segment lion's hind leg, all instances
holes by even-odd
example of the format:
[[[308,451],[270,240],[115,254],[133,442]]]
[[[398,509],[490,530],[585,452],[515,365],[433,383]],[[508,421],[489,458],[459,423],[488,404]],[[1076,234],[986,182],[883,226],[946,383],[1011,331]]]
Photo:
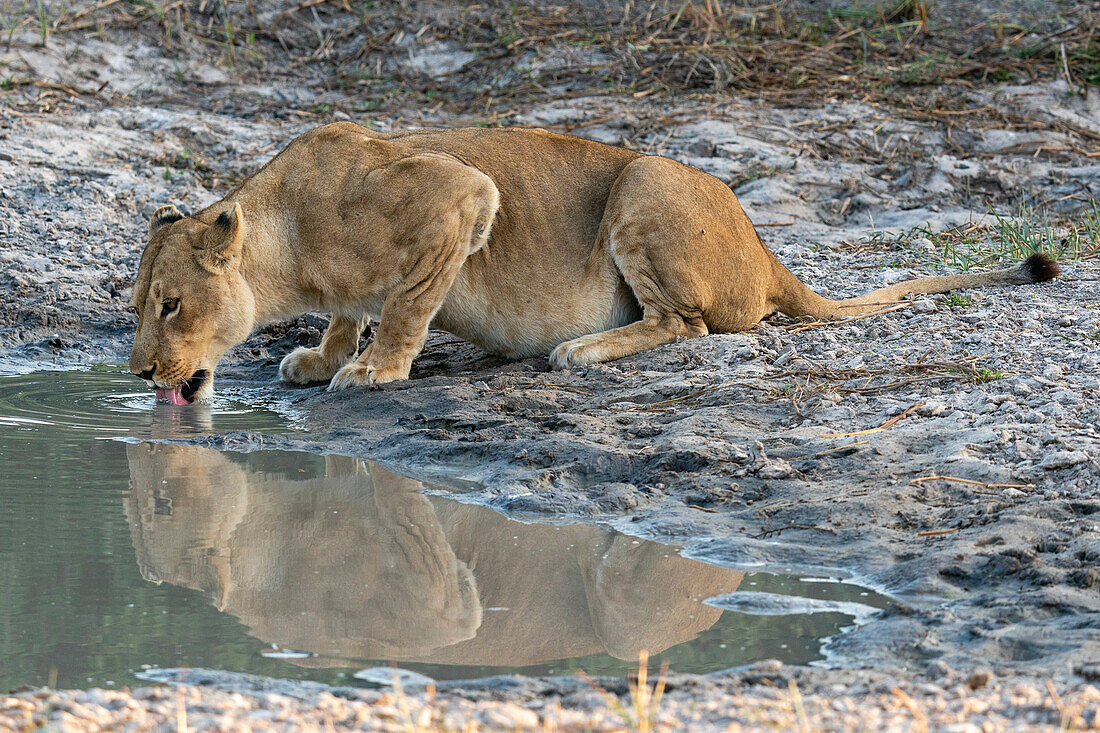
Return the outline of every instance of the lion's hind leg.
[[[688,322],[677,314],[649,315],[647,310],[647,314],[642,320],[617,328],[585,336],[562,343],[550,354],[550,365],[557,370],[590,363],[615,360],[646,350],[674,342],[682,337],[686,338],[705,335],[709,332],[702,321]]]
[[[645,157],[628,164],[613,188],[600,227],[595,255],[609,256],[643,310],[643,319],[627,325],[563,342],[549,355],[552,368],[566,368],[594,362],[613,360],[679,340],[706,335],[710,332],[703,313],[712,299],[711,275],[700,255],[712,238],[724,233],[710,215],[709,191],[700,191],[700,176],[707,185],[706,175],[663,158]]]

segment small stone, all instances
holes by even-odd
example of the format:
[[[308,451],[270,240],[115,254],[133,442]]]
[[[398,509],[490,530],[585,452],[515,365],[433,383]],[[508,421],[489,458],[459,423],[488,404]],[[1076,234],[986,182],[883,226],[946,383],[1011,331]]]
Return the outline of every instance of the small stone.
[[[1071,467],[1083,463],[1088,460],[1087,454],[1082,451],[1059,451],[1049,454],[1043,458],[1038,465],[1041,468],[1048,470],[1053,470]]]
[[[975,724],[963,722],[965,723],[955,723],[946,725],[940,729],[945,733],[982,733],[982,728],[981,728]]]
[[[966,682],[967,686],[972,690],[976,690],[986,686],[990,681],[992,677],[992,673],[988,670],[984,669],[979,669],[972,673],[968,678]]]
[[[925,404],[918,408],[916,411],[918,415],[926,417],[943,415],[947,411],[947,407],[944,403],[934,400],[927,400]]]
[[[781,661],[776,659],[765,659],[751,665],[749,668],[752,672],[760,674],[777,674],[783,670],[783,665]]]
[[[398,683],[403,690],[422,689],[434,684],[434,679],[412,671],[394,667],[372,667],[355,672],[353,678],[364,680],[380,686],[392,686]]]
[[[1074,671],[1087,680],[1094,682],[1100,681],[1100,662],[1084,662]]]
[[[1050,380],[1058,380],[1064,375],[1065,371],[1064,367],[1059,364],[1048,364],[1043,371],[1043,377]]]
[[[934,301],[930,299],[920,299],[913,304],[911,309],[913,313],[922,314],[927,314],[937,312],[938,309]]]
[[[774,361],[772,365],[778,367],[785,364],[795,356],[796,351],[793,345],[789,345],[781,351]]]
[[[763,479],[784,479],[792,475],[793,470],[789,463],[782,459],[769,459],[763,466],[758,469],[757,476]]]
[[[518,729],[531,729],[539,727],[539,719],[537,714],[532,711],[524,709],[512,703],[506,703],[499,705],[495,705],[479,710],[476,716],[479,721],[491,728],[497,728],[511,731]]]
[[[951,668],[943,660],[934,660],[926,666],[926,674],[932,679],[940,679],[948,676],[951,672]]]
[[[1017,458],[1021,460],[1029,460],[1035,458],[1038,452],[1036,447],[1026,440],[1022,439],[1015,440],[1014,446]]]
[[[730,448],[727,460],[738,463],[744,463],[750,460],[750,453],[742,446],[735,445]]]

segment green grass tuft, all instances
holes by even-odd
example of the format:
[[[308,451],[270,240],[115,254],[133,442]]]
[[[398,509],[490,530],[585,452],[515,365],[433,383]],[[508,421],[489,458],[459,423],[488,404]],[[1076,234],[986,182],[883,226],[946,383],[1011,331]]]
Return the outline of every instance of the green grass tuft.
[[[995,370],[983,367],[979,367],[974,369],[972,378],[975,384],[982,384],[1003,378],[1004,372],[1000,370]]]

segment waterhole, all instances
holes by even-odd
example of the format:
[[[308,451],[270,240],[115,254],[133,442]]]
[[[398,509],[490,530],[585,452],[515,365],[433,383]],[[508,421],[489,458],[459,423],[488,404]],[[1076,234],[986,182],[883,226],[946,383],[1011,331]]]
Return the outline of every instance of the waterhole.
[[[439,679],[478,677],[497,673],[623,675],[635,669],[641,649],[678,672],[711,672],[770,657],[801,664],[823,659],[822,641],[852,623],[854,615],[889,602],[857,585],[765,573],[748,574],[686,559],[673,548],[588,525],[521,524],[486,508],[423,492],[426,486],[366,460],[290,452],[222,453],[208,448],[160,441],[231,430],[278,431],[291,429],[284,415],[254,405],[254,396],[230,390],[212,407],[156,406],[142,383],[117,369],[40,373],[0,379],[0,688],[51,683],[59,687],[134,685],[149,668],[201,667],[354,685],[356,671],[392,664]]]

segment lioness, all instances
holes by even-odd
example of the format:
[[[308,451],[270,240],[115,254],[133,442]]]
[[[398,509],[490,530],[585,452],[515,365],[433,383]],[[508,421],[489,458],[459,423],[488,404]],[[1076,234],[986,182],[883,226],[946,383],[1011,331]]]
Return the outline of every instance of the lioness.
[[[1045,255],[1035,255],[1017,266],[985,273],[924,278],[899,283],[850,300],[830,301],[807,288],[767,250],[730,189],[717,178],[672,160],[535,129],[455,129],[380,134],[346,121],[307,131],[219,202],[187,218],[171,205],[153,214],[131,299],[139,320],[130,360],[131,371],[151,382],[160,397],[180,405],[212,396],[214,369],[224,353],[262,324],[320,310],[332,312],[331,322],[318,347],[295,349],[279,365],[282,379],[299,384],[328,381],[330,391],[405,379],[431,325],[472,342],[488,352],[514,358],[547,355],[554,369],[616,359],[683,338],[747,330],[771,312],[826,319],[866,312],[911,293],[939,293],[958,288],[1034,283],[1056,277],[1059,266]],[[378,323],[373,341],[357,357],[359,337],[372,316]]]

